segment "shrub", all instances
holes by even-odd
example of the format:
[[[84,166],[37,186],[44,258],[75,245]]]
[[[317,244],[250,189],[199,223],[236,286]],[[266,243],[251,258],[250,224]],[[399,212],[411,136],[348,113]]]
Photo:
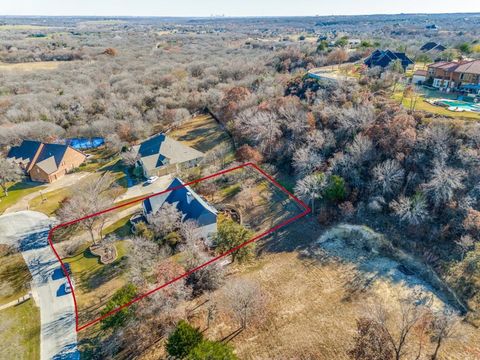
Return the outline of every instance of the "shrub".
[[[105,308],[102,312],[102,315],[106,315],[111,311],[129,302],[135,298],[137,294],[137,288],[132,284],[128,284],[117,291],[113,296],[107,303]],[[119,327],[125,323],[125,321],[133,315],[133,311],[132,307],[127,307],[120,310],[114,314],[109,316],[102,320],[103,328]]]
[[[207,359],[212,360],[234,360],[238,359],[236,355],[233,352],[232,348],[228,344],[224,344],[220,342],[210,341],[202,341],[190,352],[187,358],[189,360],[203,360]]]
[[[203,336],[201,332],[196,328],[195,328],[185,321],[181,320],[177,325],[173,333],[169,337],[166,345],[166,349],[169,355],[175,357],[181,358],[185,358],[198,344],[202,342]]]
[[[332,175],[329,179],[328,184],[325,190],[325,197],[329,200],[333,202],[338,202],[344,200],[346,196],[346,191],[345,180],[341,177],[336,175]]]

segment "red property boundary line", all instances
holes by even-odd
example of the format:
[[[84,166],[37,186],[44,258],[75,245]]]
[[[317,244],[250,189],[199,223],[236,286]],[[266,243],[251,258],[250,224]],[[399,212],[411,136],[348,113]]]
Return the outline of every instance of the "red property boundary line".
[[[66,276],[71,289],[71,293],[74,301],[76,330],[78,332],[99,322],[104,319],[163,288],[164,288],[181,279],[215,262],[237,250],[295,221],[311,212],[311,209],[302,201],[295,196],[263,170],[254,163],[244,163],[242,165],[221,171],[199,179],[153,194],[95,213],[86,216],[81,218],[57,225],[50,230],[48,236],[48,241]],[[164,193],[172,191],[212,178],[225,174],[245,167],[251,167],[257,171],[298,204],[301,208],[305,209],[303,212],[278,224],[270,229],[257,235],[243,243],[219,255],[158,287],[140,295],[127,303],[83,325],[79,326],[78,308],[71,279],[65,266],[54,246],[52,240],[53,234],[57,229],[71,225],[86,219],[106,213],[147,199]]]

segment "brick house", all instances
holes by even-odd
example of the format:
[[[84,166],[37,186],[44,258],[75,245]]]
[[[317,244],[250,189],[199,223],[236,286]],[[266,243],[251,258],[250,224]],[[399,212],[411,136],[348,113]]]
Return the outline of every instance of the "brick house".
[[[84,162],[86,158],[85,154],[67,145],[57,144],[49,144],[36,141],[24,140],[19,146],[15,146],[11,148],[7,156],[8,159],[18,164],[30,177],[32,181],[51,183],[60,178]]]
[[[441,90],[449,92],[455,90],[480,94],[480,60],[474,60],[470,61],[461,61],[457,62],[443,61],[438,62],[428,65],[427,82],[431,82],[432,86]]]

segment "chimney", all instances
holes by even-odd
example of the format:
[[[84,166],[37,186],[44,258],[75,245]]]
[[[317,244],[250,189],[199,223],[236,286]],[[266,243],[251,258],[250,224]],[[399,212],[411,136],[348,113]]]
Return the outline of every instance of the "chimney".
[[[187,199],[187,203],[190,204],[193,199],[193,196],[191,192],[189,190],[186,195]]]

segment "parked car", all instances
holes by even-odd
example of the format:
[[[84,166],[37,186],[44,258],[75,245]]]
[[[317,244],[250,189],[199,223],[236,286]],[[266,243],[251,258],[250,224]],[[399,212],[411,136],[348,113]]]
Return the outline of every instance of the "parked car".
[[[147,181],[148,184],[151,184],[158,180],[160,178],[157,176],[152,176],[148,178]]]
[[[67,281],[65,284],[65,292],[67,293],[71,293],[73,287],[74,290],[74,284],[73,279],[70,279],[70,282]],[[71,282],[71,286],[70,284]]]

